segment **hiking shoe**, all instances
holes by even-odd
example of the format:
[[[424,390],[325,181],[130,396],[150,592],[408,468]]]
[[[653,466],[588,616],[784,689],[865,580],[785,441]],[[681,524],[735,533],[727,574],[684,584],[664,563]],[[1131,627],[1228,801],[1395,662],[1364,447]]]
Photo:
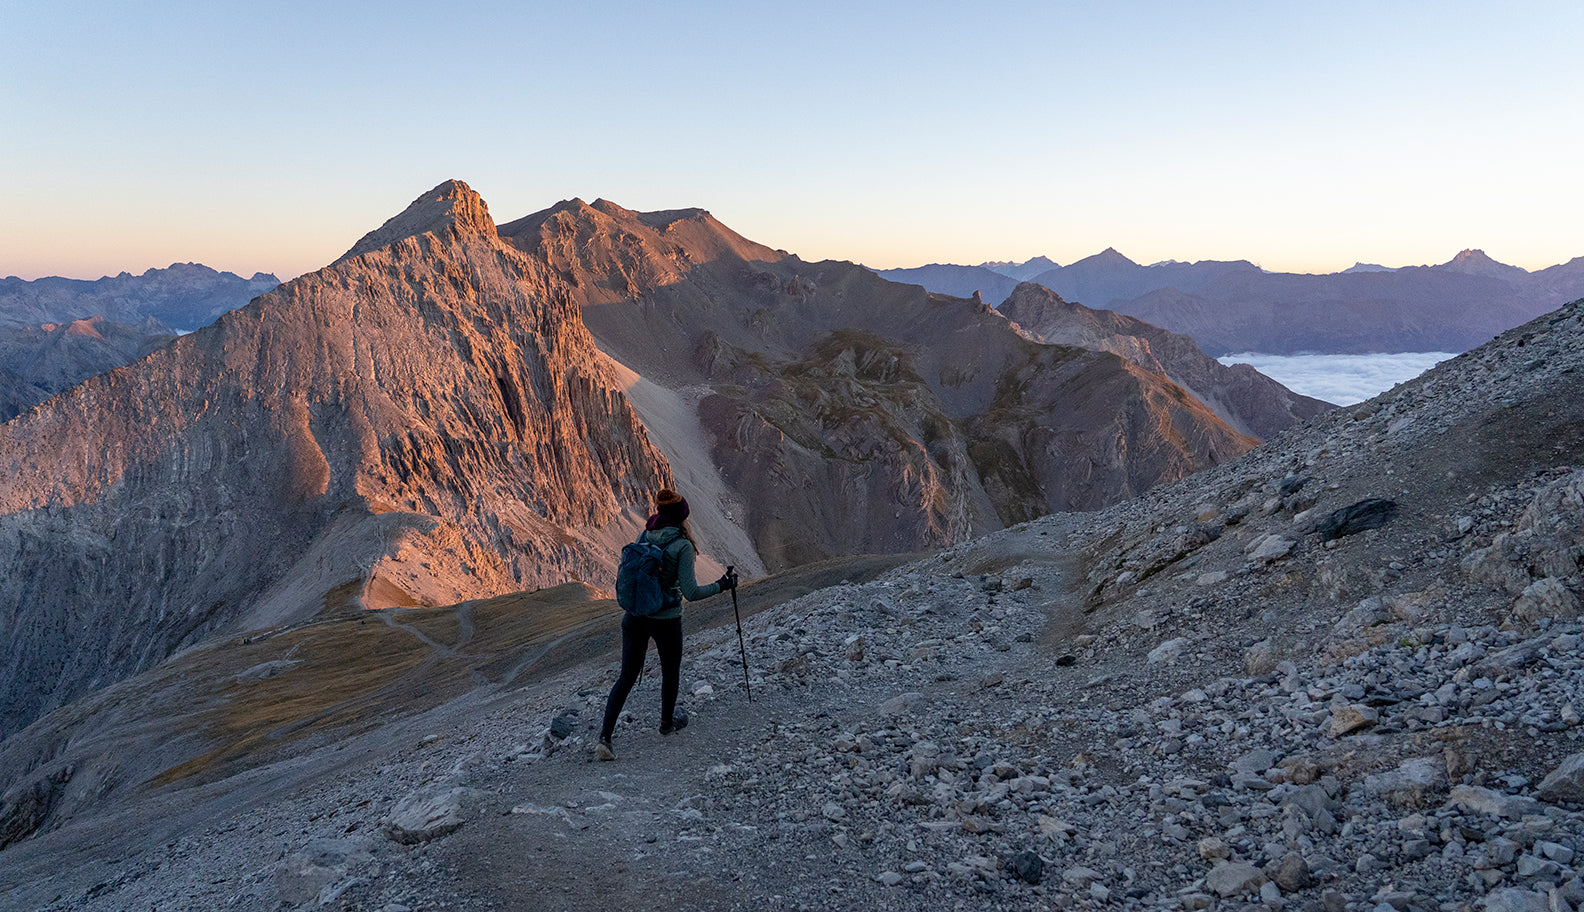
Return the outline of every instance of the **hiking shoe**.
[[[612,747],[610,737],[602,737],[597,741],[596,748],[596,756],[599,761],[612,761],[616,760],[616,755]]]
[[[662,722],[660,729],[661,735],[670,735],[675,731],[683,729],[688,725],[689,717],[686,711],[678,707],[674,712],[672,722]]]

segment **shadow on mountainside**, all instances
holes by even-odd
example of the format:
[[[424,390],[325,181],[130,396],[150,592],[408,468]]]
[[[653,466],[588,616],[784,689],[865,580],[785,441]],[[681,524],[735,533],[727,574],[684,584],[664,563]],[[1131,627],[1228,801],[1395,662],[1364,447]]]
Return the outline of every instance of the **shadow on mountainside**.
[[[614,656],[618,648],[620,611],[612,600],[580,582],[475,601],[447,608],[362,611],[350,601],[357,586],[346,585],[327,598],[325,610],[313,621],[200,647],[40,721],[34,730],[54,733],[38,740],[23,732],[0,747],[0,767],[13,779],[37,781],[40,801],[6,806],[5,843],[101,814],[126,802],[179,800],[181,790],[223,782],[325,745],[380,747],[395,722],[500,699],[518,687]],[[739,599],[745,617],[831,584],[864,582],[914,556],[861,556],[825,562],[743,585]],[[688,626],[695,631],[734,622],[730,596],[719,596],[688,606]]]

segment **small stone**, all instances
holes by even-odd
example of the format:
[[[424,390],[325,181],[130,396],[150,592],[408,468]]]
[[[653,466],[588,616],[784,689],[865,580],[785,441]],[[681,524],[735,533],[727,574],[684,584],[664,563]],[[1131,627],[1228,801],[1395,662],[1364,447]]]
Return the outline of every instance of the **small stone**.
[[[1190,639],[1183,637],[1179,637],[1165,641],[1149,652],[1146,659],[1149,664],[1173,663],[1190,644]]]
[[[1344,704],[1333,708],[1328,732],[1330,737],[1334,739],[1371,727],[1378,721],[1378,714],[1375,709],[1361,704]]]
[[[1261,901],[1273,904],[1282,902],[1282,892],[1276,882],[1268,881],[1259,888],[1259,894]]]
[[[1285,892],[1290,893],[1299,891],[1308,886],[1311,877],[1309,866],[1303,857],[1296,853],[1289,853],[1283,857],[1274,878],[1276,884]]]
[[[1478,786],[1460,785],[1451,789],[1447,803],[1467,811],[1510,820],[1521,820],[1525,815],[1542,813],[1542,804],[1532,799],[1508,795]]]
[[[1520,888],[1505,888],[1494,890],[1486,895],[1479,906],[1485,912],[1551,912],[1549,899],[1546,895]]]
[[[1230,858],[1231,854],[1229,847],[1221,839],[1212,836],[1200,840],[1197,847],[1201,858],[1208,861],[1226,860]]]
[[[1229,574],[1225,571],[1211,571],[1199,575],[1196,580],[1196,585],[1201,586],[1209,586],[1218,585],[1225,582],[1228,578]]]
[[[847,813],[842,806],[834,802],[827,802],[822,809],[822,816],[827,820],[834,822],[840,821],[846,819]]]
[[[1541,799],[1550,802],[1584,803],[1584,751],[1568,756],[1550,773],[1540,783],[1538,793]]]
[[[1419,758],[1406,761],[1395,770],[1380,774],[1372,774],[1365,778],[1365,789],[1367,793],[1382,796],[1396,806],[1406,808],[1418,808],[1427,806],[1431,801],[1431,796],[1446,789],[1447,785],[1445,760],[1441,758]]]
[[[460,810],[460,803],[464,790],[459,787],[444,791],[415,793],[400,801],[382,824],[383,830],[390,839],[399,843],[411,845],[429,841],[449,834],[460,828],[464,823]]]
[[[892,698],[882,703],[880,709],[883,714],[890,715],[899,715],[910,712],[925,701],[925,695],[918,692],[908,692]]]
[[[578,709],[568,709],[555,717],[551,723],[549,731],[552,738],[559,740],[564,739],[572,734],[576,729],[579,716]]]
[[[1277,535],[1272,534],[1256,541],[1254,547],[1247,553],[1252,561],[1264,563],[1273,561],[1286,556],[1292,551],[1296,544],[1293,540]]]
[[[885,871],[877,876],[876,880],[884,886],[895,886],[903,882],[905,878],[902,874],[894,871]]]
[[[1040,883],[1043,877],[1044,869],[1044,862],[1038,854],[1030,851],[1023,851],[1012,856],[1008,861],[1007,865],[1012,874],[1020,880],[1031,885]]]
[[[1242,895],[1257,889],[1267,881],[1265,875],[1254,865],[1243,862],[1223,862],[1215,866],[1205,878],[1205,886],[1224,898]]]
[[[1513,610],[1517,617],[1531,621],[1546,618],[1568,619],[1578,617],[1580,609],[1579,600],[1559,578],[1547,577],[1528,585],[1514,603]]]
[[[1247,648],[1244,653],[1245,670],[1249,676],[1259,678],[1270,674],[1275,671],[1281,660],[1280,655],[1272,639],[1267,638]]]

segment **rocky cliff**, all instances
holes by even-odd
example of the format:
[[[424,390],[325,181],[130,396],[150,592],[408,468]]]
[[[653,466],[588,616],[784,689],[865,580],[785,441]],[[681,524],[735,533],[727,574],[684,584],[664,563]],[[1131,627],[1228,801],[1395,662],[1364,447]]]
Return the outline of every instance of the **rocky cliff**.
[[[614,368],[597,352],[560,280],[498,238],[483,201],[462,183],[447,182],[421,198],[330,267],[295,280],[127,367],[94,378],[0,428],[0,644],[15,663],[4,679],[0,733],[8,735],[46,710],[162,660],[174,650],[228,624],[256,627],[300,621],[339,606],[432,605],[580,579],[608,581],[615,553],[670,472],[621,393]]]
[[[1332,407],[1327,403],[1295,393],[1245,364],[1226,366],[1205,354],[1191,338],[1112,311],[1093,309],[1066,301],[1042,285],[1026,282],[1019,285],[998,308],[1005,317],[1047,342],[1113,352],[1184,387],[1237,431],[1264,439]]]

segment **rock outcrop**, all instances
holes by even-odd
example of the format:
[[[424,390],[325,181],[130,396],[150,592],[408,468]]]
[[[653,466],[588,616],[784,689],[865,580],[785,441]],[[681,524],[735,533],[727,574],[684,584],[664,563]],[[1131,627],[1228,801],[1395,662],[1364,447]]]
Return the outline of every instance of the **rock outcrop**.
[[[0,428],[0,645],[14,664],[0,684],[0,735],[84,693],[156,664],[175,650],[229,624],[254,627],[295,622],[344,606],[434,605],[577,579],[608,581],[616,552],[670,472],[622,395],[615,371],[595,348],[559,278],[498,239],[483,201],[462,183],[447,182],[424,196],[332,266],[293,281],[123,369],[93,378]]]

